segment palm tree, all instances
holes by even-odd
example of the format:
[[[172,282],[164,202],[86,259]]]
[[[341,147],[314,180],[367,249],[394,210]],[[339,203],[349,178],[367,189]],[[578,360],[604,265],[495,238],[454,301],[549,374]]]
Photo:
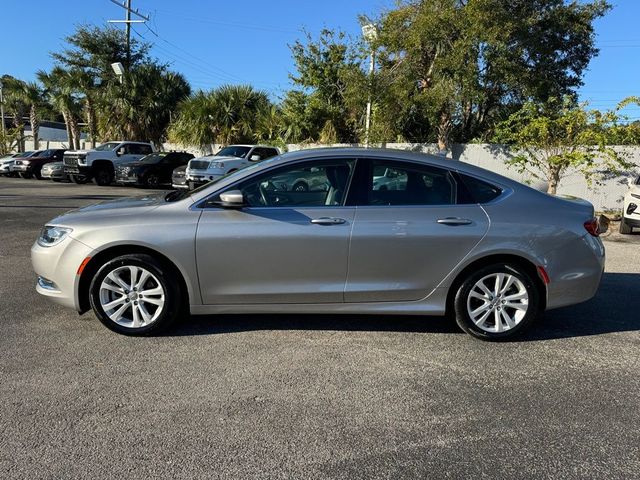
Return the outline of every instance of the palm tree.
[[[74,95],[73,83],[71,79],[68,71],[60,67],[55,67],[48,73],[42,70],[37,72],[37,76],[40,82],[44,85],[46,93],[49,98],[50,103],[62,114],[66,127],[69,140],[69,146],[74,149],[80,149],[80,130],[78,122],[79,105]]]
[[[36,82],[26,82],[22,84],[20,95],[25,103],[29,106],[29,116],[35,151],[39,149],[39,131],[40,121],[39,110],[43,101],[43,93],[41,88]]]
[[[84,104],[84,112],[91,145],[91,148],[95,148],[97,139],[96,104],[96,81],[94,76],[86,70],[76,69],[68,71],[67,83],[69,83],[69,87],[82,95],[82,100]]]
[[[22,96],[22,90],[24,82],[15,78],[6,75],[3,79],[5,84],[6,94],[4,101],[7,114],[12,117],[15,131],[17,147],[18,151],[24,151],[25,147],[24,142],[24,128],[25,124],[24,119],[27,114],[29,109]]]

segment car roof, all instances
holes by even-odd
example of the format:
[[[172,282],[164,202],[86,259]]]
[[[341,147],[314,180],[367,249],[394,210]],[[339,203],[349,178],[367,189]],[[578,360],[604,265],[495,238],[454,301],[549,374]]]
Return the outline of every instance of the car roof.
[[[319,158],[340,156],[364,158],[379,158],[393,160],[417,162],[470,174],[510,186],[521,185],[517,182],[494,172],[457,160],[438,155],[407,150],[380,148],[346,147],[328,147],[324,148],[315,148],[299,150],[280,155],[271,165],[307,158]]]

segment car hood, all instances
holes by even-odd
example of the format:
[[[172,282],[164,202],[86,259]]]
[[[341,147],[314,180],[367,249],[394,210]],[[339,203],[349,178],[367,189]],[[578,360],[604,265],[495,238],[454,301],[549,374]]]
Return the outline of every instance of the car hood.
[[[67,150],[66,149],[65,154],[86,154],[91,150]]]
[[[149,212],[161,205],[166,204],[165,200],[166,192],[163,193],[134,197],[121,198],[116,200],[111,200],[90,205],[74,210],[72,210],[54,219],[50,224],[67,225],[72,225],[75,221],[96,220],[102,218],[120,216],[138,216]]]

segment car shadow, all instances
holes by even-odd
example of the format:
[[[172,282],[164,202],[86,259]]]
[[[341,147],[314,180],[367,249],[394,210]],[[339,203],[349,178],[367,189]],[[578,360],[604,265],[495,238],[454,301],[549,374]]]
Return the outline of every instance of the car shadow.
[[[402,316],[398,315],[308,314],[226,314],[216,315],[194,316],[179,322],[163,335],[170,336],[208,335],[267,330],[309,330],[432,333],[456,334],[462,333],[453,320],[447,317]],[[514,339],[514,341],[538,341],[597,335],[617,332],[640,331],[640,295],[640,274],[616,273],[605,273],[598,292],[594,298],[582,304],[549,311],[525,334]]]

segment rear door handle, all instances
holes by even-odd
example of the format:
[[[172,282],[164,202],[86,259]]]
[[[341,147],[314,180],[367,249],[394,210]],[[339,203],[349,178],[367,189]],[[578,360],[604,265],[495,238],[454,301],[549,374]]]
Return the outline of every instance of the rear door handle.
[[[472,221],[468,219],[456,217],[449,217],[445,218],[439,219],[437,221],[438,224],[450,225],[452,226],[463,225],[468,225],[472,223]]]
[[[337,225],[346,223],[346,220],[341,218],[331,217],[319,217],[321,218],[312,219],[311,222],[312,224],[325,225]]]

